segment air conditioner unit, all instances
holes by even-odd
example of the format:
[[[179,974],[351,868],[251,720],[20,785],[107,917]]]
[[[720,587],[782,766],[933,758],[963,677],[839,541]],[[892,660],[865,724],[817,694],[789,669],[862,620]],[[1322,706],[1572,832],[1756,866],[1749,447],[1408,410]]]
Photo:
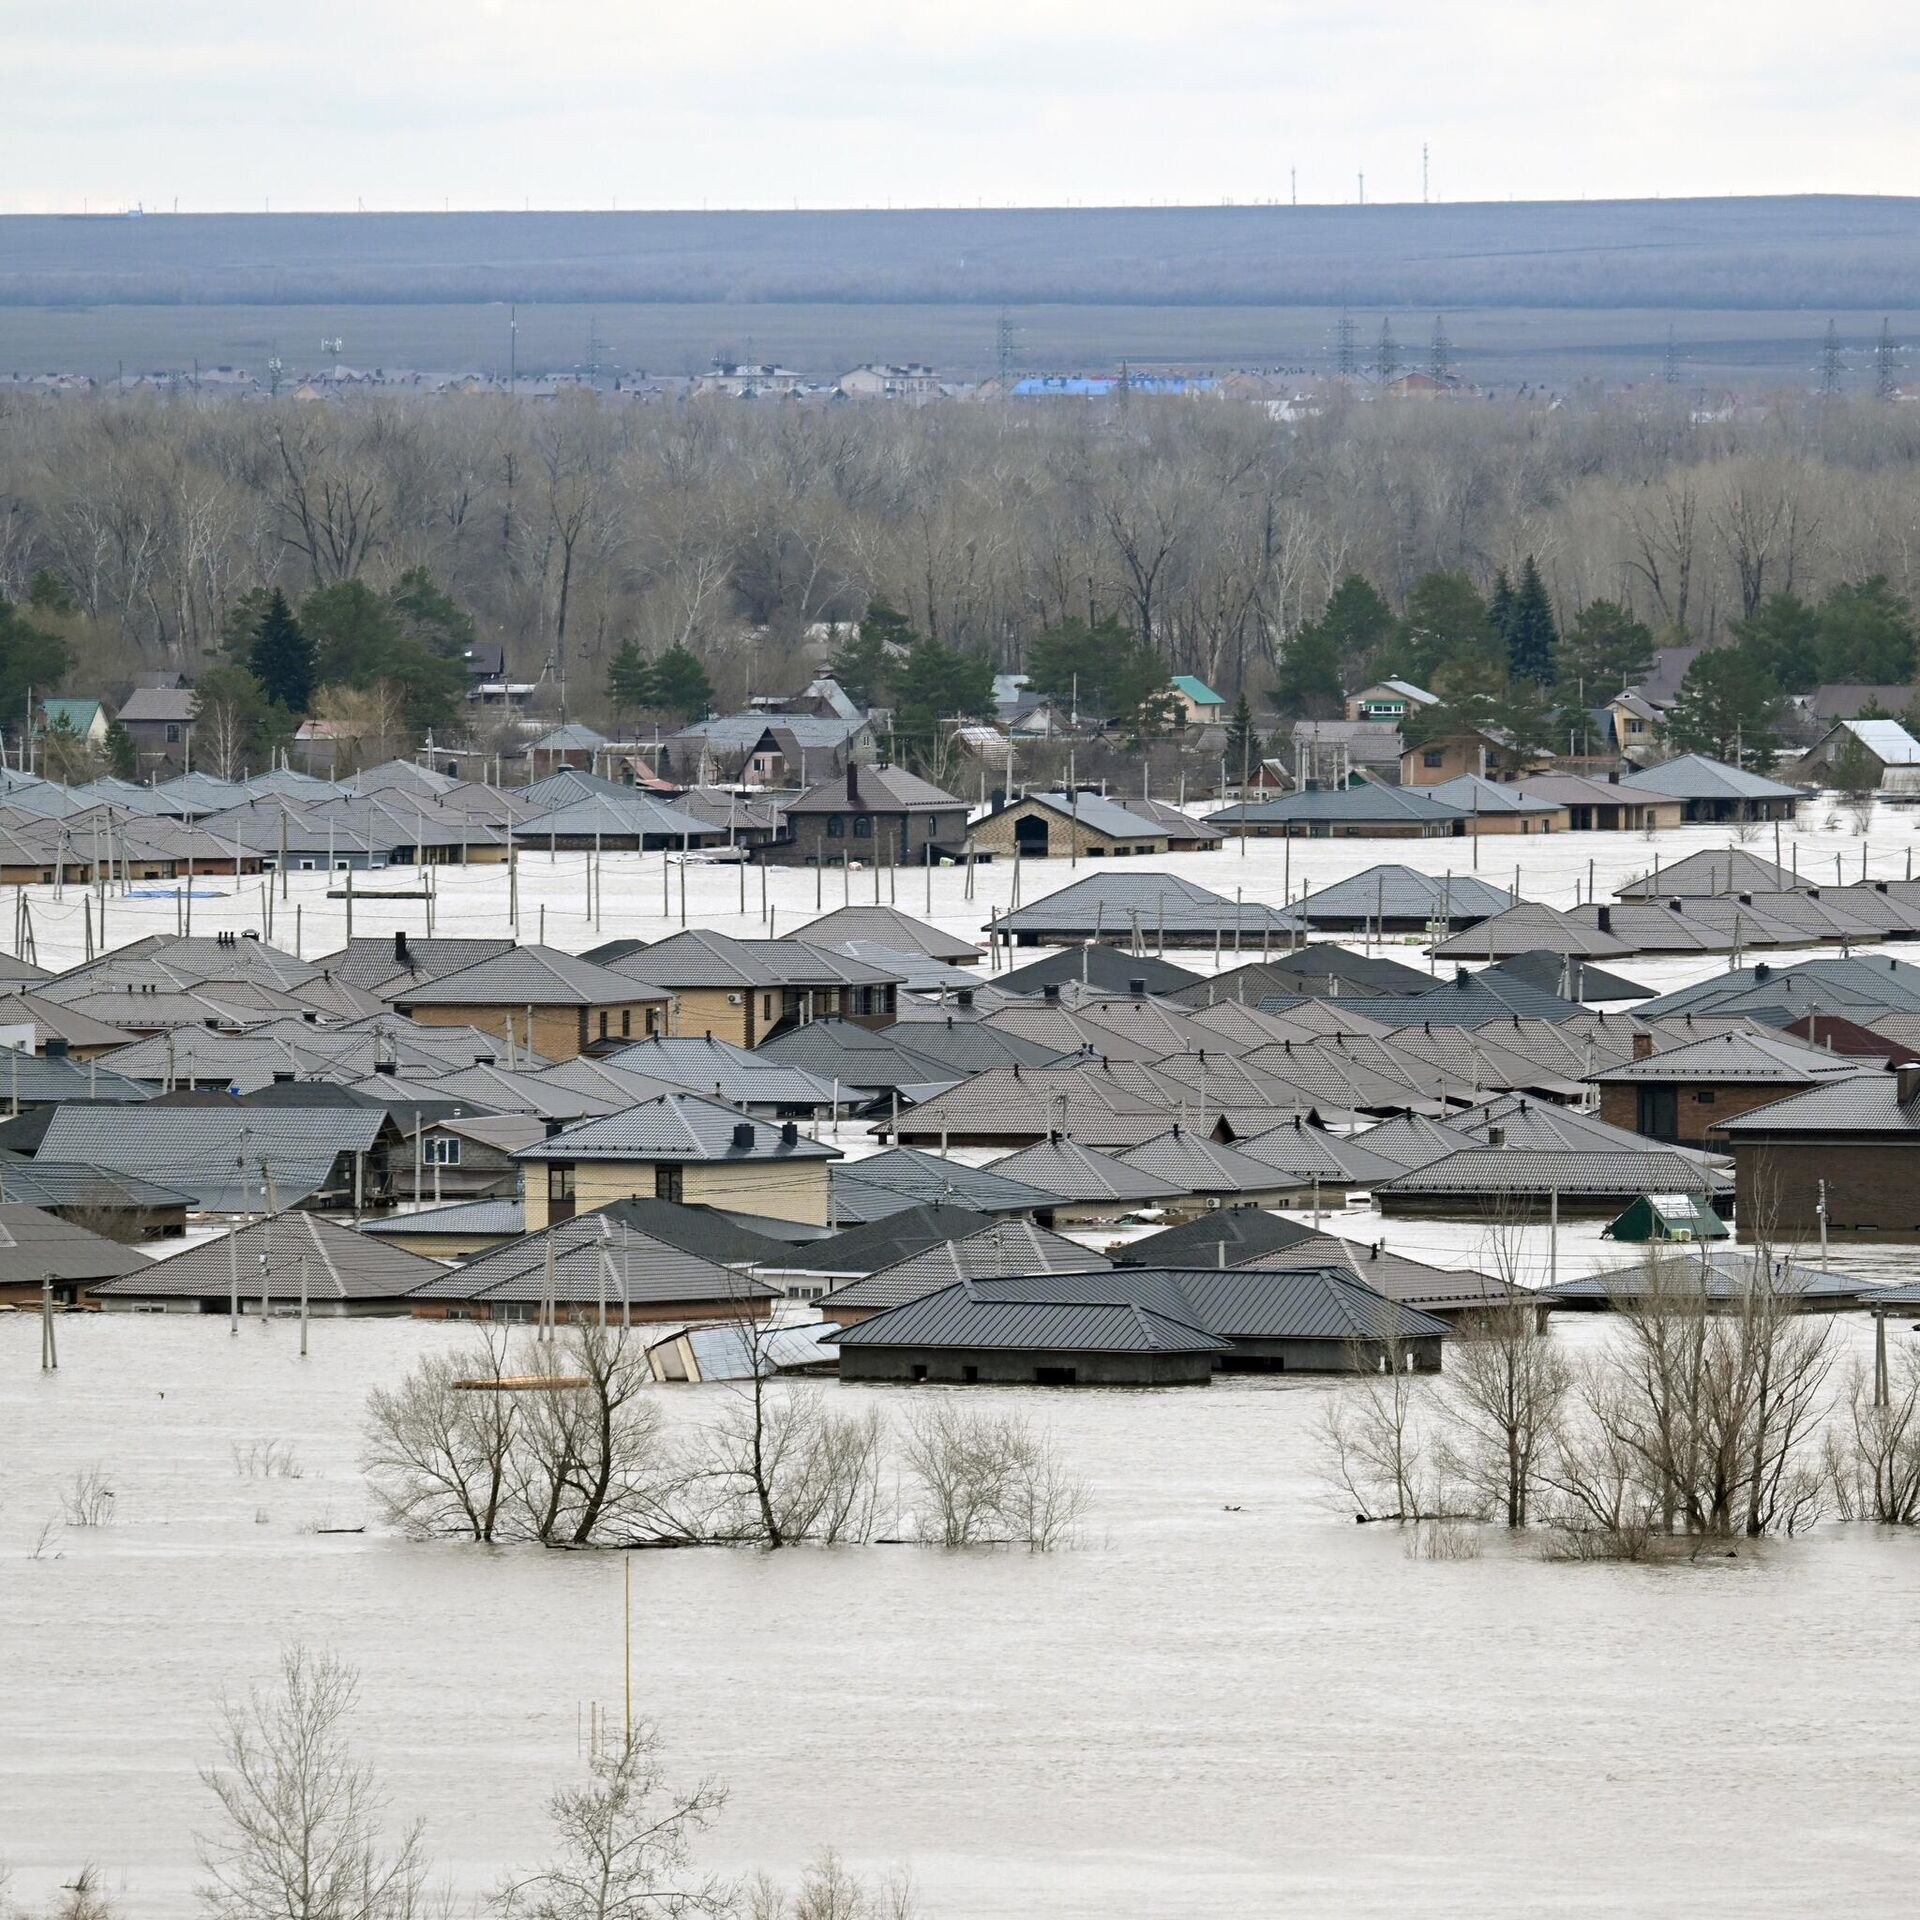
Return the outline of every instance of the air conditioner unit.
[[[732,992],[727,995],[727,1005],[732,1006],[739,1006],[743,1004],[745,996],[738,992]]]
[[[1669,1239],[1673,1242],[1691,1242],[1695,1237],[1691,1228],[1677,1228],[1670,1230]]]
[[[1220,1196],[1215,1195],[1206,1197],[1206,1205],[1208,1210],[1218,1210],[1222,1204]]]

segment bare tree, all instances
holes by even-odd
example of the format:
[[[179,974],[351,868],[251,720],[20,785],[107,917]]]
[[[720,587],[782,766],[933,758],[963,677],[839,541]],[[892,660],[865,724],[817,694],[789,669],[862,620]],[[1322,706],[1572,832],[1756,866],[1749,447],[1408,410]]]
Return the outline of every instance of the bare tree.
[[[1528,1300],[1520,1299],[1461,1317],[1449,1346],[1447,1375],[1449,1418],[1444,1445],[1451,1470],[1514,1529],[1528,1526],[1549,1436],[1558,1421],[1572,1375],[1565,1355],[1540,1328],[1537,1309]]]
[[[1430,1381],[1413,1370],[1411,1353],[1404,1340],[1392,1336],[1350,1343],[1350,1372],[1333,1389],[1322,1410],[1318,1433],[1324,1477],[1353,1503],[1357,1518],[1365,1520],[1413,1520],[1437,1516],[1447,1508],[1439,1480],[1443,1461],[1436,1424],[1437,1410]]]
[[[389,1844],[380,1821],[384,1796],[375,1775],[355,1759],[346,1734],[358,1695],[356,1673],[332,1654],[315,1654],[297,1646],[282,1655],[278,1688],[220,1703],[220,1759],[201,1776],[224,1816],[220,1833],[200,1839],[200,1862],[207,1877],[197,1894],[211,1920],[408,1920],[426,1911],[429,1869],[418,1824],[407,1827]]]
[[[910,1874],[894,1872],[872,1882],[852,1872],[832,1849],[825,1849],[807,1865],[797,1891],[791,1894],[763,1874],[755,1876],[743,1890],[743,1920],[915,1920],[919,1910]]]
[[[656,1730],[642,1722],[591,1759],[585,1783],[556,1790],[548,1803],[554,1842],[551,1857],[533,1873],[509,1881],[495,1893],[489,1908],[503,1920],[640,1920],[640,1916],[731,1915],[737,1911],[734,1889],[724,1881],[696,1872],[692,1856],[692,1840],[712,1825],[726,1799],[726,1789],[710,1777],[682,1789],[667,1782]]]
[[[1848,1382],[1846,1427],[1827,1439],[1829,1472],[1838,1509],[1844,1518],[1907,1526],[1920,1525],[1920,1353],[1909,1346],[1900,1353],[1892,1369],[1887,1404],[1875,1404],[1865,1369],[1855,1360]]]
[[[989,1544],[1017,1544],[1039,1552],[1072,1543],[1085,1502],[1085,1488],[1057,1456],[1051,1438],[1020,1416],[992,1414],[943,1395],[924,1399],[909,1418],[901,1445],[917,1501],[916,1524],[921,1538],[952,1548]]]
[[[488,1329],[479,1348],[421,1359],[395,1389],[375,1388],[369,1395],[364,1463],[392,1520],[416,1535],[456,1533],[489,1542],[500,1532],[508,1503],[513,1453],[521,1438],[518,1395],[463,1386],[459,1383],[504,1377],[507,1345],[504,1334]]]

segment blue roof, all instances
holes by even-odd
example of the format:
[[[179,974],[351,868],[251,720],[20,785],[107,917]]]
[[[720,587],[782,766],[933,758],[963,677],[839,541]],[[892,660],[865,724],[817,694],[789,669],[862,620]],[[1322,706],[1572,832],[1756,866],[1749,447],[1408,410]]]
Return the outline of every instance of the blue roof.
[[[1124,389],[1135,393],[1174,394],[1210,390],[1216,383],[1212,378],[1203,376],[1128,374],[1124,380],[1118,375],[1064,375],[1023,377],[1015,383],[1013,391],[1016,396],[1069,396],[1098,397],[1110,395]]]
[[[1181,674],[1172,676],[1171,685],[1189,699],[1199,703],[1225,705],[1223,698],[1195,676]]]

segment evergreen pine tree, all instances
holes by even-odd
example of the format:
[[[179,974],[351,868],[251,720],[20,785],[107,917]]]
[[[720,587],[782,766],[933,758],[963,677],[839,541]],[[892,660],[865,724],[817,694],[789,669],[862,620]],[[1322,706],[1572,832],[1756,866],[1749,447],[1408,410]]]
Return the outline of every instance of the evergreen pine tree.
[[[1507,633],[1510,677],[1544,687],[1551,685],[1555,675],[1554,653],[1558,638],[1551,605],[1531,554],[1524,563],[1520,585],[1514,593]]]
[[[1510,655],[1515,598],[1511,583],[1505,568],[1497,570],[1494,589],[1488,603],[1488,623],[1504,655]]]
[[[109,772],[115,777],[127,780],[138,780],[138,761],[134,742],[122,723],[116,717],[107,727],[104,742],[104,750]]]
[[[1249,770],[1258,764],[1260,757],[1260,743],[1250,705],[1243,690],[1237,700],[1231,716],[1227,745],[1228,768],[1231,777],[1238,779],[1244,770]]]
[[[296,714],[308,711],[317,675],[316,649],[278,588],[270,594],[248,653],[247,662],[269,701],[280,704]]]
[[[607,692],[609,703],[617,714],[653,705],[655,696],[655,678],[652,666],[639,651],[630,637],[617,650],[608,665]]]
[[[708,713],[712,698],[712,687],[702,662],[686,647],[677,644],[663,651],[653,664],[652,702],[674,716],[688,719],[697,718]]]

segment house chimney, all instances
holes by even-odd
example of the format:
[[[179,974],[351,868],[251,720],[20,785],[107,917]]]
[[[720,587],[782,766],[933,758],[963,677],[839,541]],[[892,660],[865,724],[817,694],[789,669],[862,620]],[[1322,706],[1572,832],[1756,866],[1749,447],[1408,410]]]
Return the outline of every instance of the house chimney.
[[[798,1132],[797,1123],[792,1120],[788,1120],[781,1125],[780,1138],[783,1146],[791,1147],[798,1142]]]
[[[1043,986],[1043,1000],[1050,1003],[1057,1003],[1060,998],[1060,989],[1058,983],[1048,983]]]
[[[374,1065],[374,1073],[390,1076],[397,1074],[397,1060],[377,1060]]]
[[[962,1008],[971,1008],[974,1002],[973,990],[969,988],[958,989],[955,995],[955,1004]]]
[[[1753,903],[1753,898],[1751,892],[1744,892],[1737,896],[1738,900],[1741,905],[1750,907]]]
[[[1677,914],[1683,913],[1683,903],[1678,897],[1669,899],[1668,904],[1669,910]]]
[[[755,1129],[752,1121],[740,1121],[733,1126],[731,1139],[733,1148],[742,1151],[751,1150],[755,1142]]]
[[[292,1071],[284,1069],[276,1069],[272,1075],[273,1084],[290,1084],[294,1082],[296,1076]]]
[[[1615,786],[1619,785],[1621,781],[1621,776],[1617,768],[1609,771],[1608,776],[1608,784]]]
[[[1906,1061],[1898,1064],[1895,1069],[1898,1102],[1903,1107],[1912,1107],[1920,1097],[1920,1062]]]
[[[1147,983],[1145,979],[1140,977],[1130,977],[1128,983],[1128,990],[1131,997],[1140,998],[1145,996],[1147,989]]]
[[[410,968],[412,963],[408,947],[406,933],[402,930],[396,929],[393,936],[394,940],[393,956],[396,963]]]
[[[860,801],[856,766],[850,760],[846,773],[846,798],[849,805],[857,807]]]
[[[549,1118],[544,1121],[545,1132],[543,1137],[551,1139],[563,1131],[564,1122],[558,1119]]]
[[[1597,910],[1597,923],[1598,931],[1605,933],[1611,933],[1611,907],[1607,905],[1600,905]]]
[[[1494,1148],[1503,1148],[1506,1143],[1506,1128],[1502,1125],[1494,1125],[1489,1127],[1487,1137],[1487,1144]]]
[[[1651,1056],[1654,1050],[1654,1036],[1650,1033],[1638,1033],[1632,1036],[1632,1057],[1636,1060],[1645,1059]]]

